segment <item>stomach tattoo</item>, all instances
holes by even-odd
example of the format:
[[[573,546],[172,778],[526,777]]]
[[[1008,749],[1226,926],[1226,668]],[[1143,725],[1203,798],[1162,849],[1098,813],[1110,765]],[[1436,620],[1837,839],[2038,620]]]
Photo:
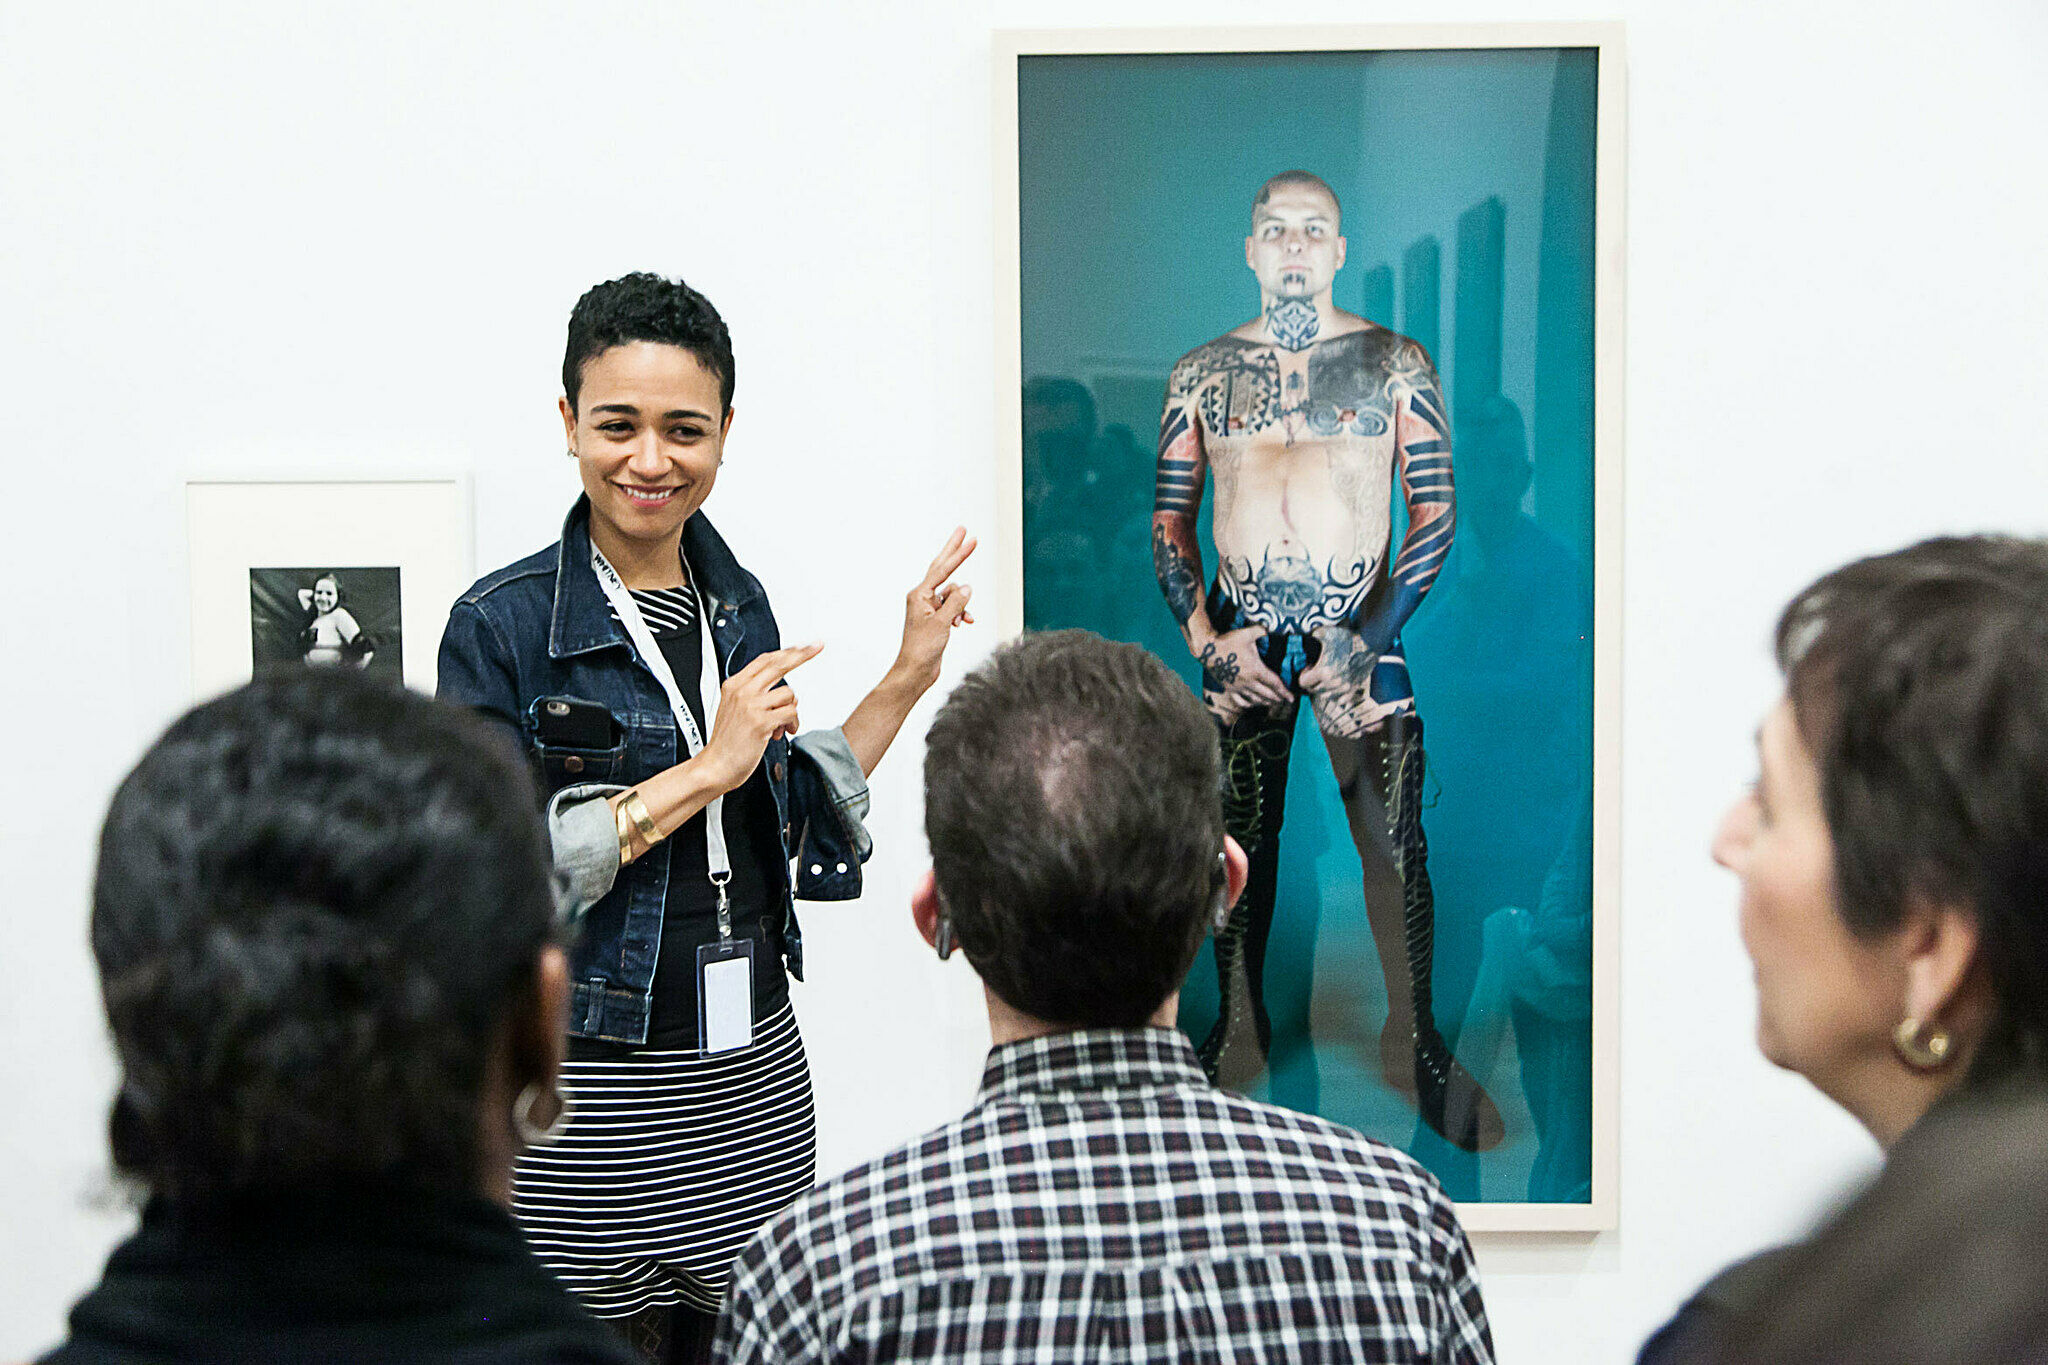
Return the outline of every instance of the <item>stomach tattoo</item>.
[[[1276,557],[1268,549],[1257,567],[1245,558],[1226,557],[1221,562],[1223,588],[1248,618],[1273,631],[1291,631],[1305,634],[1321,628],[1349,623],[1366,596],[1373,582],[1372,563],[1361,559],[1346,570],[1333,561],[1320,570],[1305,556],[1283,555]]]

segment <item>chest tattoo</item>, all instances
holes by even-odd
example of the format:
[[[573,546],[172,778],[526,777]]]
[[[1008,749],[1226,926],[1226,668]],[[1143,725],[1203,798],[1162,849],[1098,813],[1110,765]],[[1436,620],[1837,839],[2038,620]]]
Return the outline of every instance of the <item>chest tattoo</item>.
[[[1218,348],[1206,367],[1206,380],[1200,397],[1200,411],[1208,430],[1226,438],[1249,435],[1270,427],[1281,418],[1280,364],[1272,349],[1231,345]]]
[[[1341,435],[1369,438],[1384,436],[1393,429],[1395,373],[1391,364],[1393,334],[1379,331],[1352,333],[1318,347],[1308,356],[1309,390],[1305,415],[1308,431],[1323,438]]]
[[[1394,333],[1375,328],[1317,342],[1313,307],[1305,301],[1285,300],[1268,313],[1268,327],[1282,344],[1279,348],[1226,339],[1192,352],[1177,368],[1170,388],[1194,396],[1207,431],[1226,440],[1255,435],[1284,423],[1289,443],[1302,438],[1382,438],[1392,432],[1399,395],[1427,378],[1411,355],[1416,349]]]

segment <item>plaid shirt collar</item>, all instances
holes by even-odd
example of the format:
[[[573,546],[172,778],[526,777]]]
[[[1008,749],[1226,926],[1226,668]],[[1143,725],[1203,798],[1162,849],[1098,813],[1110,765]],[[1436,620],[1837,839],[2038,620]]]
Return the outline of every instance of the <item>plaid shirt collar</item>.
[[[999,1045],[989,1052],[977,1101],[977,1107],[1030,1097],[1067,1099],[1110,1090],[1135,1091],[1193,1087],[1205,1090],[1211,1088],[1188,1037],[1177,1028],[1089,1029],[1056,1033]]]

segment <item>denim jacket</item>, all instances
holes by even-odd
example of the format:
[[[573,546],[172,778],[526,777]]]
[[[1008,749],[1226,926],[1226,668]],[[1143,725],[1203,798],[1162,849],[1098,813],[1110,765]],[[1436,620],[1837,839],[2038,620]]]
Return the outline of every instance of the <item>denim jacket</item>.
[[[637,1044],[646,1040],[652,982],[663,925],[672,845],[665,844],[621,868],[613,816],[603,799],[688,757],[665,694],[613,616],[590,562],[588,499],[578,498],[557,544],[482,578],[457,600],[438,651],[438,692],[511,726],[542,782],[564,918],[573,926],[571,1033]],[[869,801],[864,776],[839,729],[771,740],[764,754],[786,857],[780,885],[771,884],[770,928],[778,928],[789,972],[802,980],[802,944],[791,898],[838,900],[857,898],[871,843],[863,824]],[[779,645],[779,632],[763,590],[699,511],[686,523],[681,543],[726,677]],[[595,702],[612,712],[620,739],[608,749],[573,749],[539,743],[535,725],[542,699],[563,697]],[[786,867],[789,857],[798,862],[793,886]]]

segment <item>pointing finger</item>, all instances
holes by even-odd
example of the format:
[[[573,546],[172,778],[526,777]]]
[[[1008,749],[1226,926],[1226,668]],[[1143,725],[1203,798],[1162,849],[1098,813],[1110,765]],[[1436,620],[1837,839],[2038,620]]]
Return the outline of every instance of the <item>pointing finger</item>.
[[[763,681],[771,685],[822,651],[823,645],[818,642],[781,648],[762,654],[735,675],[732,680]]]

